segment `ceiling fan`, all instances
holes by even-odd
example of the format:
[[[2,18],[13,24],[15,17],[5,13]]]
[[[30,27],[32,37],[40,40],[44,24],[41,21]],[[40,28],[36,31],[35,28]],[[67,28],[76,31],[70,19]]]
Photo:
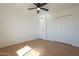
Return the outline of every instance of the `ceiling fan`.
[[[32,3],[37,7],[30,8],[27,10],[37,9],[37,12],[38,14],[41,9],[47,11],[49,10],[45,8],[42,7],[44,6],[48,3]]]

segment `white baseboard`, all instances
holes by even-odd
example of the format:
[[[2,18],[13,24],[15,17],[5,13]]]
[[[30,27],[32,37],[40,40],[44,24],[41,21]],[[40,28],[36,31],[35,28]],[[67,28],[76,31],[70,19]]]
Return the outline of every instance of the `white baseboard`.
[[[79,47],[79,45],[78,44],[68,43],[60,41],[56,41],[59,42],[71,45],[75,47]],[[48,41],[52,41],[54,40],[50,40]]]
[[[12,45],[17,44],[24,42],[31,41],[29,40],[34,40],[34,38],[28,38],[28,39],[15,41],[11,41],[0,45],[0,48]]]

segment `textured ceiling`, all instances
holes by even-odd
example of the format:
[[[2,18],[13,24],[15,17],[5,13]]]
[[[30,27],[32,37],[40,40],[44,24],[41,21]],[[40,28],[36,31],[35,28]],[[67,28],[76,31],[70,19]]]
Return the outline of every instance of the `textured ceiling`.
[[[79,6],[79,3],[48,3],[48,4],[44,6],[46,8],[53,12],[59,12],[73,7]],[[5,7],[9,8],[9,7],[21,9],[26,9],[28,11],[27,9],[32,7],[36,7],[31,3],[22,3],[10,4],[12,3],[9,4],[5,3],[7,4],[2,4],[1,2],[0,7],[1,8],[5,8]]]

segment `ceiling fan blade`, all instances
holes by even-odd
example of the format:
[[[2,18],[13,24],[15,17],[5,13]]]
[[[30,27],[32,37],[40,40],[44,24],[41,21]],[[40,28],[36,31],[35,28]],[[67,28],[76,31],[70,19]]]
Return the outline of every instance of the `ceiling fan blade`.
[[[39,10],[37,10],[37,13],[39,13]]]
[[[29,8],[28,10],[36,9],[38,7],[33,7],[35,8]]]
[[[44,8],[40,8],[43,10],[48,11],[48,9]]]
[[[44,3],[40,5],[42,6],[41,7],[47,4],[48,3]]]
[[[37,3],[32,3],[36,6],[37,6]]]

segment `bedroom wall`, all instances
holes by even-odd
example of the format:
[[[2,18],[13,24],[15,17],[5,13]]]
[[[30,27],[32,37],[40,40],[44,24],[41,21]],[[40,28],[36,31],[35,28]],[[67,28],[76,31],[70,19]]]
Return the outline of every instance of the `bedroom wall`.
[[[48,21],[50,22],[48,24],[52,22],[52,27],[49,26],[50,28],[48,31],[48,36],[50,36],[50,29],[52,28],[52,39],[49,39],[49,40],[62,42],[65,43],[71,44],[75,46],[79,47],[79,6],[77,6],[72,8],[56,13],[53,14],[52,12],[52,21]]]
[[[19,7],[21,6],[17,7],[14,3],[14,5],[11,5],[7,4],[9,5],[5,4],[7,5],[3,4],[1,5],[0,6],[0,47],[2,47],[14,44],[27,41],[37,38],[38,38],[37,32],[38,26],[38,19],[37,21],[38,16],[34,13],[36,12],[33,13],[33,11],[27,11],[25,7],[23,8]]]

